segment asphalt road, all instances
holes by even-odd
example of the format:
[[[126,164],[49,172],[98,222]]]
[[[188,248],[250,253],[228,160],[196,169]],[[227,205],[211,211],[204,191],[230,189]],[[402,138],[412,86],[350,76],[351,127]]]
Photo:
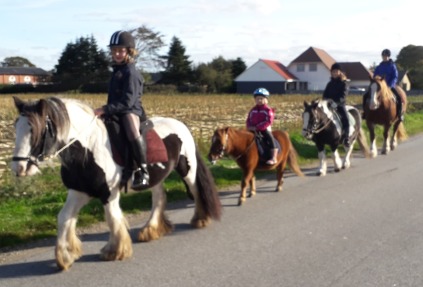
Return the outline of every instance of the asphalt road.
[[[222,191],[221,195],[224,211],[221,222],[215,222],[206,229],[194,230],[188,224],[193,213],[192,204],[188,201],[168,211],[169,218],[176,224],[174,233],[159,240],[148,243],[134,243],[134,257],[125,261],[105,262],[98,260],[98,252],[107,239],[107,232],[99,231],[82,235],[84,254],[67,272],[58,272],[54,262],[54,247],[51,242],[7,256],[0,266],[0,286],[120,286],[296,286],[314,287],[328,286],[423,286],[423,136],[418,136],[400,144],[397,150],[375,159],[365,159],[357,154],[352,160],[352,168],[335,174],[330,163],[328,175],[322,178],[314,176],[315,169],[306,170],[306,177],[300,178],[288,172],[282,193],[273,192],[275,184],[273,180],[260,181],[256,197],[247,200],[241,208],[237,206],[238,191]],[[133,238],[144,220],[140,218],[136,225],[131,225]]]

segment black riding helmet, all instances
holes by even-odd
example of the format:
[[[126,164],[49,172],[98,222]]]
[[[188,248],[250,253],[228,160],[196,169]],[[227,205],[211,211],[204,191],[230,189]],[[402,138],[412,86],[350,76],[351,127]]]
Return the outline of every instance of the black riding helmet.
[[[342,70],[341,67],[342,66],[338,63],[334,63],[331,67],[331,71],[336,70]]]
[[[390,57],[391,55],[391,53],[389,49],[384,49],[381,54],[383,56],[385,56]]]
[[[129,32],[125,31],[116,31],[111,37],[109,47],[117,46],[121,46],[129,48],[135,48],[135,41],[133,37]]]

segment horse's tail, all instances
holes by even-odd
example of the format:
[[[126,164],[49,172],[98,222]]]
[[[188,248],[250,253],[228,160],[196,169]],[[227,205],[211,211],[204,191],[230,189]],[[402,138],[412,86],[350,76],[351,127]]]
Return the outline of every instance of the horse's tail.
[[[199,199],[203,207],[205,214],[216,220],[220,220],[221,216],[221,204],[217,189],[214,180],[213,176],[209,168],[208,169],[197,148],[196,153],[197,164],[196,181],[195,179],[198,192]]]
[[[403,141],[407,139],[408,137],[408,136],[405,129],[403,122],[400,122],[399,127],[398,125],[397,135],[397,139]]]
[[[288,136],[289,148],[288,156],[287,161],[288,165],[289,165],[291,170],[298,176],[304,176],[303,172],[302,172],[298,163],[298,154],[296,150]]]
[[[362,128],[360,128],[358,134],[357,139],[361,150],[365,156],[366,158],[370,158],[371,156],[368,144],[367,143],[367,139],[364,132]]]

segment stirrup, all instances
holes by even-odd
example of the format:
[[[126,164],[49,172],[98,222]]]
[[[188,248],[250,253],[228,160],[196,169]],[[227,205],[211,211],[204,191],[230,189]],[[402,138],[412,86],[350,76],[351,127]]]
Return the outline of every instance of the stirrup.
[[[142,172],[144,171],[140,168],[134,172],[134,177],[131,188],[132,187],[134,189],[144,188],[149,186],[149,177],[148,173]]]
[[[266,164],[269,165],[273,165],[277,163],[277,161],[273,159],[268,159],[270,160],[266,161]]]

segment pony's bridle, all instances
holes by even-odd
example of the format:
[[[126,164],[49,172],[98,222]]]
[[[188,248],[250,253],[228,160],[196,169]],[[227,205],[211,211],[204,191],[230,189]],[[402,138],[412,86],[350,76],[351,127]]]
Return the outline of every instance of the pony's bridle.
[[[331,122],[331,121],[329,118],[324,122],[314,115],[313,116],[313,122],[308,124],[307,128],[303,128],[303,131],[310,135],[319,133],[327,128]],[[312,111],[309,112],[312,113]]]
[[[34,165],[38,167],[39,162],[43,161],[48,155],[46,155],[46,152],[52,147],[47,147],[49,142],[55,142],[56,135],[53,128],[52,123],[49,117],[47,115],[46,118],[46,125],[44,130],[42,139],[41,150],[38,154],[39,155],[34,155],[34,151],[39,147],[32,148],[28,156],[26,157],[20,157],[16,156],[12,157],[12,161],[27,161],[29,165]]]
[[[237,160],[243,156],[247,153],[254,143],[255,141],[253,136],[253,139],[249,145],[245,150],[245,151],[240,154],[237,156],[233,158],[233,160]],[[222,148],[220,154],[218,156],[219,158],[223,157],[224,154],[226,149],[226,144],[228,141],[228,132],[225,132],[225,144],[222,145]]]

